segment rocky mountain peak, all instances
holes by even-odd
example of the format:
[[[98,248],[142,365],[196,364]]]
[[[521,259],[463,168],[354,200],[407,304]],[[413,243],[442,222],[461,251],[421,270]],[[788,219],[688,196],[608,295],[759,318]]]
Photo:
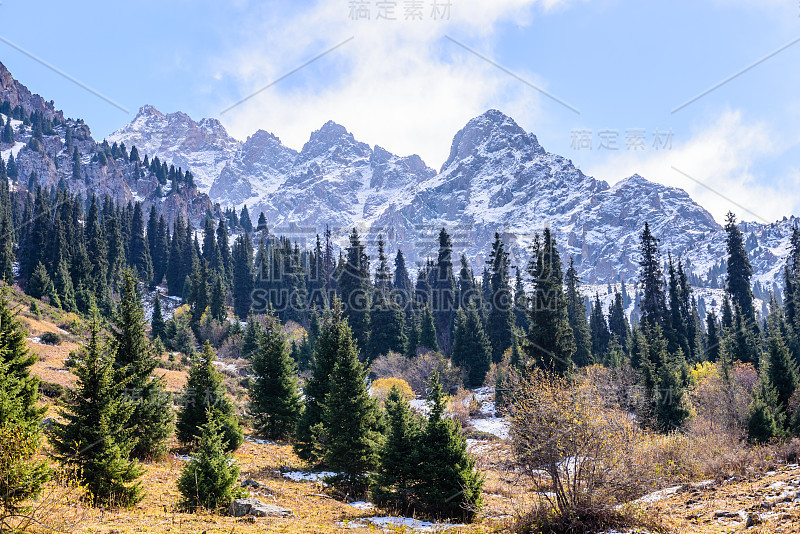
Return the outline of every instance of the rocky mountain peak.
[[[529,134],[510,117],[495,109],[491,109],[472,119],[456,134],[453,140],[449,156],[442,168],[443,170],[458,160],[464,160],[471,156],[484,158],[500,155],[509,151],[518,151],[529,157],[539,154],[545,154],[534,134]]]

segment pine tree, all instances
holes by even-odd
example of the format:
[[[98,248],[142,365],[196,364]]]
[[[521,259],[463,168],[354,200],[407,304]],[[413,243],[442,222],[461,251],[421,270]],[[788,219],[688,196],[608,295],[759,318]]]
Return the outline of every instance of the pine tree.
[[[666,301],[658,241],[651,233],[647,221],[640,237],[641,254],[639,282],[642,290],[642,299],[640,303],[641,317],[641,322],[646,324],[663,326],[666,316]]]
[[[483,504],[481,495],[484,479],[475,469],[475,461],[466,451],[466,440],[460,431],[455,420],[444,417],[446,400],[437,374],[433,373],[428,400],[430,407],[430,415],[420,438],[416,456],[418,467],[418,473],[413,489],[422,512],[431,516],[470,520],[477,512]]]
[[[605,360],[605,355],[610,338],[610,333],[607,325],[606,320],[598,294],[596,292],[594,305],[592,307],[589,324],[591,335],[592,349],[592,353],[599,362]]]
[[[407,269],[404,256],[402,250],[398,249],[394,264],[395,264],[394,279],[394,288],[402,303],[410,305],[413,295],[413,287],[410,276]],[[408,310],[409,306],[403,306],[405,312]]]
[[[246,233],[253,233],[253,227],[252,222],[250,218],[248,209],[246,205],[242,208],[239,220],[240,226],[244,229]]]
[[[744,326],[758,333],[752,290],[750,283],[753,271],[744,246],[743,236],[736,223],[735,215],[729,212],[726,217],[726,223],[725,228],[727,235],[726,243],[727,247],[727,270],[726,289],[731,299],[734,308],[738,308],[738,313],[742,313]]]
[[[467,375],[465,382],[465,387],[474,388],[482,386],[491,363],[491,346],[487,336],[484,331],[480,316],[475,308],[465,309],[461,308],[456,315],[453,346],[451,356],[453,364],[467,370]]]
[[[489,312],[486,327],[486,332],[491,344],[493,362],[498,363],[502,360],[503,354],[511,345],[512,331],[515,321],[513,310],[513,298],[509,280],[508,254],[501,239],[499,233],[495,233],[495,238],[489,258],[491,269],[490,285],[491,289],[491,299],[489,303]]]
[[[372,490],[373,498],[379,505],[393,507],[406,514],[413,500],[412,487],[416,476],[419,471],[416,454],[421,433],[421,425],[419,420],[412,412],[409,404],[397,387],[393,386],[385,402],[385,407],[388,420],[388,430],[386,439],[380,451],[375,486]]]
[[[127,400],[124,390],[128,384],[119,380],[114,367],[113,351],[102,346],[99,319],[95,310],[91,321],[89,342],[81,351],[73,371],[78,379],[74,387],[68,391],[65,402],[59,412],[61,419],[52,423],[50,440],[61,463],[75,467],[82,483],[87,490],[89,502],[95,506],[132,506],[141,501],[144,495],[139,479],[144,472],[138,463],[129,459],[136,442],[134,431],[128,424],[135,406]]]
[[[367,474],[377,467],[378,453],[382,438],[380,414],[375,400],[371,398],[367,389],[367,371],[359,360],[358,354],[349,325],[345,323],[340,329],[335,363],[329,379],[329,390],[323,401],[321,422],[322,458],[325,466],[336,473],[336,484],[344,487],[350,492],[363,492],[367,483]]]
[[[754,393],[752,402],[749,408],[747,427],[749,440],[753,443],[764,443],[783,436],[784,414],[777,408],[778,402],[778,396],[767,375],[762,372],[761,377]]]
[[[432,278],[431,282],[432,296],[430,303],[435,321],[435,329],[437,337],[437,344],[445,354],[450,354],[450,332],[456,309],[456,288],[452,262],[452,241],[450,236],[443,227],[438,236],[439,247],[436,264],[431,271]],[[423,321],[423,332],[426,324]]]
[[[182,394],[183,405],[177,416],[176,435],[182,444],[194,445],[201,432],[201,427],[209,421],[209,412],[214,412],[223,433],[224,450],[233,452],[244,442],[244,436],[234,412],[234,405],[226,393],[221,374],[215,369],[213,363],[215,356],[210,344],[206,341],[201,354],[194,359]]]
[[[253,249],[249,234],[246,233],[236,239],[233,248],[232,256],[233,274],[233,303],[234,313],[241,319],[245,319],[250,311],[252,303],[252,295],[254,279],[253,272]]]
[[[376,274],[375,288],[372,308],[370,312],[370,323],[371,331],[367,353],[370,361],[379,356],[392,352],[402,353],[406,347],[407,341],[405,330],[405,318],[402,308],[393,298],[394,294],[392,290],[392,276],[387,259],[384,254],[382,237],[379,235],[379,254],[378,261],[379,265]]]
[[[575,344],[575,352],[572,358],[577,366],[584,367],[592,363],[592,341],[588,323],[586,319],[587,311],[579,289],[581,282],[574,264],[574,260],[570,257],[570,264],[565,276],[564,284],[569,324],[572,330]]]
[[[55,277],[53,285],[55,291],[59,298],[61,308],[69,312],[76,312],[77,308],[74,289],[72,282],[72,278],[68,272],[66,261],[60,260],[57,264]]]
[[[56,292],[55,287],[43,264],[39,262],[34,271],[27,285],[27,293],[35,299],[40,299],[47,296],[53,306],[60,307],[60,301]]]
[[[344,305],[344,314],[357,340],[359,349],[364,352],[369,342],[371,297],[369,259],[365,252],[365,248],[361,241],[357,230],[353,228],[349,240],[349,245],[346,250],[346,262],[338,280],[341,294],[341,298]]]
[[[167,391],[165,378],[152,376],[159,362],[158,355],[154,354],[145,330],[146,325],[136,279],[131,271],[127,270],[123,272],[123,286],[121,292],[121,298],[113,323],[109,348],[114,351],[118,382],[127,383],[127,391],[134,401],[134,408],[130,420],[136,445],[132,451],[133,458],[152,458],[160,456],[166,452],[167,442],[173,431],[173,415],[171,409],[171,398]]]
[[[528,314],[528,297],[524,286],[524,282],[522,277],[521,270],[517,266],[516,271],[514,295],[514,303],[515,325],[517,328],[523,331],[527,331],[529,327]]]
[[[220,511],[226,509],[237,495],[236,484],[239,474],[239,466],[229,452],[228,444],[225,440],[224,422],[218,421],[213,411],[209,411],[205,422],[199,429],[199,446],[194,456],[185,466],[178,481],[178,488],[182,496],[182,507],[191,513],[199,510]]]
[[[151,320],[151,336],[154,340],[157,339],[166,340],[166,327],[162,311],[160,293],[156,291],[154,300],[153,309]]]
[[[719,361],[721,348],[721,339],[719,333],[719,326],[716,316],[713,311],[709,311],[706,316],[706,324],[707,340],[705,356],[706,361],[713,362]]]
[[[623,352],[627,350],[629,331],[628,321],[625,314],[622,293],[615,293],[615,298],[609,310],[608,326],[611,336],[617,340]]]
[[[419,337],[418,346],[433,352],[439,352],[439,348],[433,314],[428,306],[424,306],[421,314],[420,321]]]
[[[225,291],[223,287],[222,279],[217,275],[214,280],[210,303],[210,312],[212,317],[219,322],[225,321],[227,314],[225,303]]]
[[[259,434],[268,439],[278,439],[287,438],[292,435],[302,410],[295,373],[295,365],[290,356],[286,339],[280,330],[277,320],[271,317],[265,328],[260,331],[258,348],[251,357],[251,365],[253,376],[248,391],[250,400],[249,411],[254,421],[253,426]]]
[[[777,402],[773,407],[779,412],[786,413],[789,404],[789,400],[798,388],[799,384],[797,366],[793,360],[785,343],[779,332],[774,332],[768,342],[767,363],[765,371],[769,379],[770,384],[774,387],[777,397]]]
[[[325,315],[319,336],[315,344],[312,373],[305,385],[304,390],[305,401],[303,413],[298,423],[295,435],[294,450],[301,459],[317,463],[321,461],[321,453],[317,439],[318,428],[322,421],[323,404],[330,390],[330,384],[332,372],[337,359],[346,324],[342,316],[342,304],[338,298],[334,298],[331,309]]]
[[[530,329],[524,348],[530,358],[540,368],[562,376],[571,373],[574,366],[573,357],[575,350],[575,344],[567,313],[567,304],[563,292],[561,262],[559,253],[548,228],[545,228],[542,236],[536,236],[534,240],[533,254],[529,263],[528,271],[533,281],[532,303],[530,309]]]
[[[0,525],[4,525],[6,517],[31,511],[22,503],[38,494],[50,475],[46,462],[34,458],[40,447],[42,410],[37,407],[39,380],[29,373],[37,358],[27,348],[26,338],[27,334],[9,304],[9,290],[4,288],[0,290]]]

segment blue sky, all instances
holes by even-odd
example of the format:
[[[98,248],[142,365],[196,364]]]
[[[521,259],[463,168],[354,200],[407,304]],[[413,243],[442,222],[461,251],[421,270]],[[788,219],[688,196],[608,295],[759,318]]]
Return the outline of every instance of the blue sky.
[[[796,0],[704,0],[661,2],[645,0],[450,0],[449,16],[432,19],[433,0],[420,0],[424,20],[404,20],[409,0],[390,0],[396,20],[377,19],[379,0],[365,1],[370,20],[353,20],[350,0],[282,2],[140,1],[122,8],[101,1],[65,2],[1,0],[0,37],[51,64],[126,109],[126,113],[38,63],[5,42],[0,42],[0,60],[30,89],[54,101],[68,116],[85,118],[98,139],[131,121],[140,105],[152,104],[164,112],[184,111],[194,118],[217,117],[236,138],[244,139],[259,128],[273,132],[297,150],[329,118],[343,124],[361,140],[401,154],[417,153],[437,170],[446,158],[453,135],[466,121],[489,108],[501,109],[538,136],[544,148],[572,159],[585,172],[612,183],[635,172],[656,181],[685,188],[720,221],[729,208],[748,220],[772,220],[800,211],[800,91],[800,41],[764,60],[768,55],[800,38],[800,6]],[[344,41],[339,47],[223,114],[225,109]],[[675,108],[762,59],[760,63],[680,110]],[[616,139],[617,151],[600,147],[602,138]],[[661,132],[658,151],[654,145],[656,131]]]

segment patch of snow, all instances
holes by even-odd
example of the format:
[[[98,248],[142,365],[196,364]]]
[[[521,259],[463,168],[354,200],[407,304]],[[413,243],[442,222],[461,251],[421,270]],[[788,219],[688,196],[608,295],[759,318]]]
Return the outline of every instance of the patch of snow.
[[[245,441],[256,444],[261,445],[274,445],[274,442],[267,440],[246,436]]]
[[[638,499],[633,502],[644,503],[651,503],[659,501],[664,499],[676,493],[681,490],[683,486],[676,486],[667,488],[653,492]]]
[[[494,435],[502,439],[507,439],[509,435],[510,424],[506,418],[491,417],[485,418],[471,419],[470,422],[476,430]]]
[[[385,516],[376,516],[365,518],[363,520],[377,527],[397,529],[401,528],[405,528],[420,532],[439,532],[458,527],[466,526],[462,524],[437,523],[419,520],[407,517]]]
[[[282,473],[282,477],[298,482],[321,482],[326,478],[334,476],[338,473],[325,471],[319,472],[290,471]]]
[[[364,510],[372,509],[376,507],[373,503],[364,501],[356,501],[348,504],[348,506],[359,509]]]

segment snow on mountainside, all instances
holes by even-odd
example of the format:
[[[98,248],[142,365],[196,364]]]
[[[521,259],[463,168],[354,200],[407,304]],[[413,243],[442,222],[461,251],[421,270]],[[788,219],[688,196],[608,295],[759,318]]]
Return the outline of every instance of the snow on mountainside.
[[[107,137],[108,143],[125,142],[128,147],[134,145],[144,154],[155,156],[185,170],[191,169],[199,191],[208,193],[214,181],[242,144],[230,136],[217,119],[203,119],[198,122],[193,121],[188,115],[178,112],[165,115],[152,106],[146,105],[141,108],[131,123]]]
[[[246,204],[254,216],[263,211],[272,230],[309,239],[329,225],[341,240],[353,226],[358,226],[372,247],[379,232],[385,236],[389,254],[400,246],[411,262],[418,262],[435,253],[437,231],[444,225],[452,233],[456,255],[464,252],[479,270],[486,259],[495,231],[508,243],[514,264],[524,268],[534,233],[550,226],[565,254],[573,258],[587,284],[635,278],[638,267],[638,237],[647,221],[667,252],[686,262],[700,284],[716,288],[724,274],[724,231],[710,214],[681,189],[665,186],[634,175],[612,186],[577,169],[569,159],[547,152],[532,133],[525,132],[513,119],[493,109],[469,121],[454,137],[449,157],[438,173],[416,156],[401,157],[359,141],[342,126],[330,121],[314,132],[299,153],[285,146],[272,134],[259,130],[244,143],[233,140],[216,121],[204,120],[196,123],[181,113],[164,115],[146,105],[134,121],[110,137],[177,164],[182,162],[196,174],[214,202],[239,209]],[[755,270],[755,280],[768,290],[779,280],[791,228],[796,222],[794,218],[771,224],[741,223]]]

